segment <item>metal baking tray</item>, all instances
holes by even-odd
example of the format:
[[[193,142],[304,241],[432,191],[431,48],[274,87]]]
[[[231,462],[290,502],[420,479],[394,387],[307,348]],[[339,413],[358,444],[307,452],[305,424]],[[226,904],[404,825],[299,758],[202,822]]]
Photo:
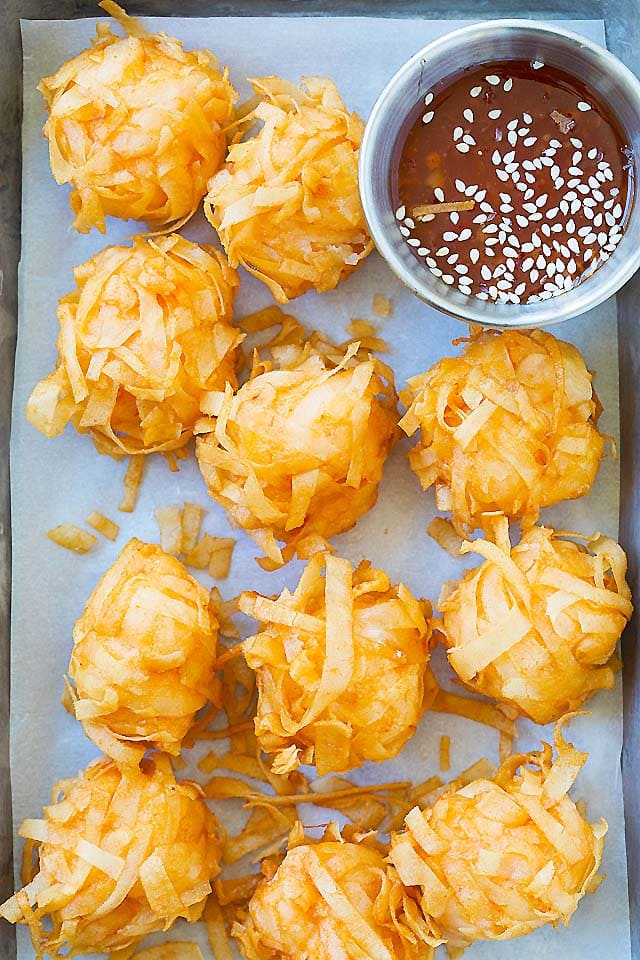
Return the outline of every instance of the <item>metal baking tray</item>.
[[[73,19],[97,16],[95,0],[0,0],[0,903],[13,889],[12,853],[13,843],[9,749],[11,542],[9,475],[9,446],[18,292],[17,274],[20,252],[22,55],[19,19]],[[528,17],[548,20],[574,18],[604,20],[608,48],[640,76],[640,0],[537,0],[536,4],[514,0],[235,0],[180,0],[180,16],[330,16],[421,17],[432,19],[488,19],[502,17]],[[640,402],[635,391],[640,385],[640,272],[617,295],[619,348],[621,428],[620,538],[629,558],[629,581],[635,598],[640,597],[640,482]],[[624,744],[622,760],[633,960],[640,960],[640,795],[635,774],[640,764],[640,656],[637,651],[640,618],[636,613],[623,636],[624,676]],[[175,0],[127,0],[126,9],[133,15],[169,16],[176,12]],[[4,924],[0,936],[0,960],[15,960],[14,929]]]

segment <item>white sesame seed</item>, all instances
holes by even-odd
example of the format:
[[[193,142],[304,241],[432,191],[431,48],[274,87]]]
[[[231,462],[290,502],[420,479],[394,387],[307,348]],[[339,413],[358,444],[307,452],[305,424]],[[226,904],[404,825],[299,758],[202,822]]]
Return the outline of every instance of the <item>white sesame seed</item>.
[[[593,191],[592,189],[592,196],[597,200],[601,202],[605,200],[604,194],[599,190],[598,189],[594,189]]]
[[[459,221],[459,215],[457,211],[452,211],[449,216],[450,220],[450,221],[453,225],[457,225]]]
[[[508,246],[503,248],[503,253],[506,257],[511,258],[515,258],[519,255],[516,250]],[[510,270],[514,268],[508,264]]]
[[[597,201],[590,197],[584,199],[583,204],[586,207],[594,207],[597,205]],[[604,206],[606,207],[613,205],[614,201],[610,199],[610,201],[605,202]]]
[[[466,228],[461,231],[458,237],[459,241],[466,241],[472,236],[472,232],[470,228]],[[443,239],[447,239],[446,234]]]
[[[601,246],[602,246],[607,242],[608,238],[607,233],[603,231],[599,233],[598,234],[598,241]]]
[[[434,98],[434,93],[430,92],[425,96],[424,101],[425,106],[429,106],[431,102],[432,102]]]
[[[553,180],[555,180],[560,174],[560,170],[559,165],[555,164],[551,166],[550,175]]]
[[[539,196],[535,201],[535,205],[539,208],[543,206],[547,203],[548,199],[548,194],[544,193]]]
[[[514,131],[509,131],[507,137],[508,140],[511,145],[514,146],[516,145],[518,137],[517,138],[517,133]]]
[[[561,189],[565,182],[563,178],[560,176],[554,179],[554,186],[557,190]]]
[[[515,185],[518,190],[523,192],[528,190],[526,183],[520,182],[516,182]]]
[[[451,255],[447,257],[447,263],[452,265],[456,263],[459,258],[459,254],[457,253],[452,253]]]
[[[572,158],[572,165],[577,166],[580,162],[582,158],[582,152],[579,150],[577,150],[573,153]]]
[[[613,174],[612,170],[609,168],[604,171],[606,181],[613,181]]]
[[[410,231],[407,227],[403,226],[400,227],[400,232],[403,237],[408,238],[410,235]]]
[[[544,215],[540,212],[535,212],[537,213],[531,213],[529,217],[530,221],[537,221],[542,220],[543,216]]]
[[[530,276],[530,280],[533,284],[534,283],[538,280],[539,274],[538,270],[534,268],[535,269],[531,270],[529,276]]]
[[[551,228],[551,232],[557,233],[562,231],[563,228],[561,223],[555,223],[557,224],[553,224]]]
[[[598,182],[600,184],[605,182],[607,178],[606,175],[606,171],[597,171],[595,175],[595,178]]]
[[[513,85],[513,79],[508,77],[503,86],[504,92],[508,92],[512,89]]]
[[[466,142],[456,143],[456,149],[461,153],[465,153],[469,152],[470,148],[468,144]]]
[[[588,245],[595,243],[597,239],[597,235],[595,233],[591,232],[585,236],[583,242]]]
[[[445,246],[442,246],[436,251],[435,255],[438,256],[444,256],[449,253],[449,247]]]
[[[567,233],[570,234],[575,232],[575,224],[574,220],[571,218],[566,222],[565,227]]]
[[[534,175],[531,173],[527,172],[526,171],[525,176],[526,181],[530,184],[534,184],[536,183],[536,179]]]
[[[504,170],[498,169],[496,171],[496,175],[501,181],[505,182],[509,180],[509,174],[507,174]]]
[[[474,98],[476,98],[480,94],[482,89],[481,86],[474,86],[470,91],[470,96]]]
[[[407,240],[408,245],[413,247],[417,247],[420,245],[420,241],[415,238],[411,238]]]
[[[509,213],[513,212],[514,207],[509,204],[501,204],[499,210],[504,213]]]
[[[615,187],[613,187],[612,189],[611,187],[610,194],[612,196],[616,196],[620,193],[619,188]]]
[[[583,172],[579,167],[573,165],[568,168],[568,172],[574,177],[578,177],[582,176]],[[571,182],[568,184],[571,186]]]
[[[455,186],[458,191],[464,193],[466,188],[465,182],[460,179],[456,179],[455,182]]]
[[[584,259],[586,263],[587,262],[593,257],[594,251],[590,249],[589,251],[588,249],[584,255]]]
[[[518,126],[519,122],[518,118],[513,119],[507,123],[507,130],[511,131],[515,130]]]
[[[594,189],[599,189],[600,185],[600,181],[594,176],[590,176],[588,179],[588,183],[591,188]]]
[[[567,245],[570,251],[576,254],[580,254],[580,246],[578,242],[575,237],[570,237],[567,241]]]
[[[478,185],[472,185],[474,184],[467,186],[466,190],[463,192],[465,192],[465,196],[469,197],[473,197],[478,189]]]
[[[470,108],[466,108],[463,112],[463,116],[469,123],[473,123],[474,121],[474,116],[473,112]]]
[[[458,234],[454,232],[450,231],[445,231],[443,234],[443,239],[447,242],[452,242],[458,240]]]
[[[542,250],[545,256],[550,257],[552,254],[551,248],[548,243],[543,243],[542,246]],[[554,241],[554,244],[558,242]]]
[[[418,248],[417,253],[420,256],[425,256],[429,254],[429,249],[422,246]]]
[[[519,214],[516,214],[516,221],[519,226],[523,228],[528,227],[529,223],[528,219],[523,216]]]
[[[485,247],[484,251],[485,255],[491,257],[495,256],[495,251],[490,247]]]
[[[403,204],[402,206],[398,207],[395,213],[395,216],[397,220],[403,220],[405,216],[406,212],[406,208]]]
[[[486,222],[488,218],[486,214],[481,213],[472,220],[473,223],[477,224],[481,224],[486,223]]]
[[[498,244],[500,242],[498,238],[496,237],[490,237],[485,240],[485,244],[486,246],[490,246]]]
[[[544,269],[546,264],[545,257],[541,254],[540,253],[537,257],[536,262],[536,266],[540,269]]]
[[[476,142],[474,138],[469,134],[465,134],[462,139],[463,139],[463,142],[471,146],[475,146]]]
[[[434,196],[438,202],[444,202],[445,198],[444,191],[439,187],[434,188]]]
[[[453,134],[453,138],[454,142],[459,140],[463,135],[464,131],[462,127],[457,125],[454,129]]]
[[[530,257],[526,257],[522,263],[522,271],[527,272],[532,268],[534,264],[534,259]]]
[[[577,187],[578,192],[583,196],[589,193],[589,189],[587,185],[583,184],[578,184]]]
[[[532,171],[536,169],[535,165],[531,160],[525,159],[522,163],[522,165],[525,170]]]
[[[514,290],[515,295],[520,296],[525,293],[526,287],[526,282],[522,282],[516,286],[515,291]]]
[[[536,212],[537,208],[536,203],[527,202],[522,204],[523,208],[523,209],[527,211],[532,213]]]
[[[498,227],[495,223],[491,223],[484,227],[483,229],[483,233],[488,234],[492,234],[497,232],[498,231]]]
[[[585,206],[584,209],[584,216],[589,220],[593,220],[594,216],[593,210],[590,206]]]
[[[513,150],[508,152],[504,155],[503,160],[505,164],[511,163],[514,160],[515,156],[515,150],[514,152]]]
[[[578,211],[581,207],[581,201],[578,199],[576,199],[571,202],[571,206],[570,208],[571,214],[574,214],[578,212]]]
[[[551,230],[550,226],[548,224],[544,223],[540,225],[540,229],[543,234],[544,235],[548,237],[550,236]]]
[[[531,137],[526,137],[523,141],[524,146],[527,147],[533,146],[537,141],[537,137],[533,136],[529,136]]]
[[[612,211],[613,215],[617,218],[621,218],[623,211],[623,209],[620,203],[618,203],[613,207]],[[594,195],[595,197],[595,192]]]
[[[475,197],[476,201],[479,203],[485,199],[487,193],[486,189],[485,189],[477,191]]]
[[[457,264],[454,268],[454,270],[460,274],[464,274],[468,273],[468,268],[466,265],[462,264]]]
[[[597,213],[594,218],[593,221],[593,227],[597,228],[601,226],[603,222],[603,214],[601,213]]]
[[[433,275],[437,277],[442,277],[442,270],[434,266],[433,265],[430,269],[430,270]]]
[[[491,286],[489,289],[489,295],[494,299],[496,299],[498,295],[498,291],[496,286]]]
[[[413,219],[409,217],[406,217],[404,221],[405,226],[410,227],[408,228],[412,229],[415,227],[415,223]]]
[[[516,162],[510,162],[512,163],[508,163],[505,167],[505,171],[510,174],[517,170],[518,166],[520,165]]]
[[[496,149],[493,153],[491,158],[494,165],[498,165],[501,163],[502,159],[500,152]]]
[[[481,274],[482,278],[488,281],[492,278],[492,272],[487,265],[483,264],[481,267]]]
[[[455,281],[455,277],[451,275],[443,275],[441,279],[444,280],[442,281],[448,285],[452,285]]]
[[[483,300],[487,300],[489,297],[488,293],[481,291],[476,294],[476,298],[479,299]]]
[[[550,208],[546,211],[546,215],[547,219],[552,220],[555,218],[558,213],[558,206]]]
[[[533,197],[535,192],[532,188],[528,188],[525,193],[523,198],[525,201],[529,200]]]
[[[433,111],[428,111],[430,112],[425,113],[422,118],[423,123],[427,124],[430,123],[434,116],[435,115]]]
[[[516,170],[511,172],[511,177],[512,181],[517,188],[521,189],[517,186],[520,180],[520,174],[518,170]],[[522,185],[525,186],[527,185]]]
[[[480,254],[479,250],[476,248],[472,248],[469,252],[469,257],[472,263],[474,264],[478,262]]]
[[[556,150],[555,148],[550,147],[543,150],[543,154],[544,156],[553,157],[555,156]]]
[[[429,222],[435,219],[435,214],[426,214],[419,218],[421,222]]]
[[[497,119],[501,116],[501,112],[503,112],[499,109],[492,109],[492,110],[488,112],[488,117],[493,120]]]
[[[598,153],[598,147],[594,147],[588,151],[587,155],[589,159],[594,159],[596,158]]]
[[[615,218],[612,213],[607,211],[605,214],[605,218],[606,222],[609,226],[613,226],[617,223],[616,222]],[[594,226],[595,224],[595,219],[594,221]]]
[[[458,283],[464,285],[472,285],[474,281],[472,277],[466,276],[460,276],[458,280]],[[462,267],[457,268],[462,270]]]
[[[579,101],[577,105],[578,109],[582,112],[586,112],[590,110],[591,110],[591,108],[590,104],[589,104],[584,101]]]
[[[485,201],[484,201],[480,203],[480,209],[485,212],[489,213],[493,213],[493,208],[491,204]]]
[[[508,290],[512,285],[511,281],[507,280],[503,278],[497,281],[497,286],[499,290]]]
[[[488,83],[494,86],[499,84],[500,83],[500,79],[498,76],[494,75],[489,75],[485,77],[485,79]]]
[[[534,232],[531,237],[532,243],[533,241],[534,246],[539,247],[541,246],[542,242],[537,232]]]
[[[531,65],[532,69],[536,70],[540,69],[544,66],[544,62],[536,60],[531,63]]]

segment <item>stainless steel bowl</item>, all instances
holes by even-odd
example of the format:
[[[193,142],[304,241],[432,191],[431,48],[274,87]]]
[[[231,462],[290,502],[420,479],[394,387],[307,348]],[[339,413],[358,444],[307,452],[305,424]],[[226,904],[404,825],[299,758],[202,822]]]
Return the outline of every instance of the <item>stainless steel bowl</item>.
[[[419,298],[449,315],[488,326],[530,327],[554,323],[584,313],[614,294],[640,267],[640,204],[635,196],[623,239],[608,260],[588,278],[564,294],[534,304],[514,305],[478,300],[444,284],[417,261],[400,236],[395,219],[392,192],[392,163],[398,136],[419,100],[437,83],[466,67],[475,67],[491,61],[510,59],[538,60],[561,69],[588,84],[620,121],[635,157],[640,156],[640,81],[615,57],[601,47],[573,33],[552,26],[524,20],[498,20],[466,26],[427,45],[402,66],[379,95],[367,123],[360,151],[359,181],[363,210],[377,248],[399,279]]]

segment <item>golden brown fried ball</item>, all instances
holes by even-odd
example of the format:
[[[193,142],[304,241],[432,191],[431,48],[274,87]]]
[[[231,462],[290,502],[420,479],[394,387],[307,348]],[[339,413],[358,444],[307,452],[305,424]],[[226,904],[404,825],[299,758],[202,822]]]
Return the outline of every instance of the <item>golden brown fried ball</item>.
[[[284,564],[295,554],[305,558],[318,549],[327,549],[327,538],[351,528],[375,503],[385,461],[397,437],[396,393],[392,383],[385,381],[386,372],[376,359],[359,360],[350,349],[338,364],[316,353],[291,366],[259,373],[233,394],[229,387],[212,432],[198,439],[196,449],[200,469],[212,497],[229,511],[233,520],[254,538],[263,551],[271,568]],[[287,544],[282,550],[276,541]]]
[[[25,820],[20,833],[38,848],[39,867],[28,884],[0,907],[0,914],[11,922],[28,924],[36,953],[57,957],[118,950],[134,944],[151,932],[169,929],[178,918],[194,921],[200,918],[212,879],[219,873],[222,849],[222,831],[215,817],[210,813],[196,784],[186,781],[177,784],[167,758],[159,755],[154,761],[145,760],[140,767],[121,767],[105,758],[94,763],[76,777],[55,785],[52,805],[44,809],[44,820]]]
[[[451,666],[469,688],[507,704],[538,723],[546,724],[579,707],[596,690],[612,688],[619,665],[615,647],[633,609],[626,579],[626,555],[616,541],[598,535],[584,546],[557,535],[553,529],[535,526],[525,531],[519,544],[511,549],[507,521],[503,518],[496,526],[495,542],[479,539],[464,545],[463,553],[475,552],[486,559],[479,568],[468,571],[459,582],[445,585],[438,606],[443,615],[442,633]]]
[[[235,925],[233,931],[247,960],[344,960],[424,960],[432,956],[430,945],[436,943],[415,902],[403,887],[379,850],[361,843],[325,840],[317,843],[303,843],[290,849],[273,877],[260,883],[249,904],[247,919]]]
[[[382,761],[397,756],[414,731],[423,713],[438,692],[428,664],[431,608],[427,601],[417,601],[403,584],[393,586],[386,574],[364,562],[354,571],[347,560],[317,554],[310,560],[294,593],[285,590],[276,601],[254,594],[242,594],[240,608],[263,623],[262,630],[244,643],[246,663],[257,673],[258,703],[255,730],[261,749],[275,755],[274,769],[281,773],[296,768],[299,763],[314,763],[320,776],[330,771],[344,772],[368,760]]]
[[[592,377],[576,347],[539,330],[531,332],[508,330],[501,332],[485,331],[467,341],[462,356],[442,359],[424,374],[412,378],[400,397],[409,410],[399,424],[410,437],[419,429],[421,437],[410,455],[410,463],[425,490],[434,484],[438,510],[451,511],[453,524],[459,533],[481,526],[483,513],[498,511],[529,524],[536,521],[540,508],[587,494],[593,484],[605,443],[596,426],[598,404],[592,386]]]
[[[69,675],[75,685],[74,710],[86,733],[104,752],[121,762],[138,762],[148,746],[178,755],[182,741],[193,724],[195,713],[209,701],[217,702],[220,688],[214,669],[218,629],[216,611],[210,593],[200,585],[177,559],[165,553],[160,547],[132,539],[97,585],[75,627]]]
[[[300,87],[274,76],[250,81],[260,101],[252,116],[264,123],[257,135],[230,147],[226,167],[211,180],[205,203],[205,214],[218,233],[232,265],[242,265],[267,285],[278,302],[283,304],[311,289],[323,292],[334,288],[366,258],[373,246],[365,224],[358,191],[358,159],[364,124],[356,114],[348,112],[333,81],[322,77],[304,77]]]
[[[463,948],[478,940],[506,940],[526,934],[546,924],[568,923],[583,895],[595,888],[607,825],[604,820],[591,826],[566,794],[587,757],[564,742],[557,728],[558,758],[552,763],[552,749],[546,744],[541,752],[509,758],[493,780],[480,779],[463,786],[454,784],[428,809],[415,808],[405,817],[406,830],[393,836],[390,857],[405,885],[420,887],[422,909],[428,921],[447,942],[449,948]]]
[[[201,247],[177,235],[151,240],[136,238],[132,246],[110,246],[74,270],[77,289],[60,300],[58,314],[60,326],[57,369],[36,386],[27,404],[27,419],[49,438],[60,434],[70,419],[78,431],[90,434],[98,451],[116,456],[174,450],[188,443],[208,392],[223,389],[227,381],[235,385],[236,349],[243,337],[231,324],[233,301],[238,280],[222,254],[210,247]]]
[[[233,120],[236,95],[225,71],[219,72],[215,58],[207,51],[185,51],[180,40],[163,35],[148,34],[114,2],[100,4],[124,26],[128,34],[124,39],[113,35],[107,25],[99,25],[93,46],[62,65],[55,74],[42,80],[40,86],[49,114],[43,130],[49,144],[51,170],[58,183],[70,183],[73,188],[70,199],[76,230],[86,234],[93,226],[105,233],[105,216],[142,220],[161,227],[185,220],[195,211],[206,191],[207,180],[222,166],[226,150],[225,128]]]

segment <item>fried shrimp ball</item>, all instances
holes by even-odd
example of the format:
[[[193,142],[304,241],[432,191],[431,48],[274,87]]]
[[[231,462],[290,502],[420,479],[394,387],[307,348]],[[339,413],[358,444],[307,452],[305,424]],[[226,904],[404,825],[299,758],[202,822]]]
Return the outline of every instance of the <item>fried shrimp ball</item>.
[[[136,238],[132,246],[111,246],[74,270],[77,289],[59,300],[58,364],[53,372],[37,384],[27,404],[26,418],[49,438],[60,434],[70,420],[80,433],[90,433],[97,451],[115,456],[175,450],[188,443],[208,392],[223,389],[227,381],[235,386],[236,350],[243,337],[231,324],[233,299],[239,281],[222,254],[210,247],[201,247],[177,235],[151,240]]]
[[[250,81],[260,102],[252,115],[264,124],[257,135],[231,146],[225,167],[211,180],[205,203],[205,214],[218,233],[232,265],[241,265],[265,283],[279,303],[285,303],[311,289],[323,292],[334,288],[366,258],[373,246],[366,227],[358,192],[358,159],[364,124],[356,114],[348,112],[333,81],[322,77],[304,77],[300,87],[274,76]]]
[[[412,378],[400,397],[409,410],[399,424],[410,437],[419,429],[421,438],[410,454],[410,463],[425,490],[434,484],[438,510],[451,511],[454,526],[460,534],[481,526],[483,513],[497,511],[526,523],[536,522],[540,508],[587,494],[593,484],[605,443],[596,426],[598,403],[592,387],[592,377],[576,347],[539,330],[531,332],[508,330],[502,332],[486,331],[466,342],[462,357],[440,359],[427,373]]]
[[[233,120],[236,95],[225,70],[220,73],[215,58],[207,51],[184,51],[181,41],[167,36],[148,34],[112,0],[104,0],[100,5],[123,25],[128,35],[124,38],[113,35],[106,24],[99,24],[93,46],[62,65],[56,73],[42,80],[39,87],[50,113],[43,129],[49,145],[51,171],[58,184],[70,183],[73,188],[70,199],[76,230],[87,234],[93,226],[105,233],[105,216],[141,220],[160,227],[188,219],[197,208],[206,191],[207,180],[222,166],[226,150],[225,128]]]
[[[309,561],[293,594],[285,589],[275,601],[250,592],[241,595],[240,610],[263,622],[262,630],[244,643],[246,663],[257,673],[258,702],[255,729],[261,749],[275,755],[274,770],[285,773],[302,763],[315,764],[318,774],[347,771],[367,760],[383,761],[396,756],[413,734],[426,707],[432,702],[438,689],[428,666],[431,608],[427,601],[417,601],[404,585],[391,585],[388,575],[363,561],[354,572],[348,560],[318,554]]]
[[[268,560],[262,564],[273,569],[289,561],[294,554],[305,558],[318,549],[328,549],[327,538],[349,529],[376,503],[384,463],[397,438],[396,393],[392,382],[383,379],[390,374],[376,359],[361,360],[351,347],[336,365],[328,358],[314,353],[292,367],[258,373],[234,394],[228,386],[212,432],[197,439],[196,450],[199,466],[211,496],[229,511],[233,520],[255,539]],[[282,550],[276,540],[287,544]]]
[[[566,743],[556,728],[557,759],[552,763],[552,749],[545,743],[542,752],[510,757],[493,780],[479,779],[461,787],[453,783],[430,809],[413,808],[405,819],[406,830],[392,837],[390,858],[404,884],[420,888],[422,911],[451,948],[460,949],[480,940],[506,940],[524,935],[546,924],[568,923],[583,896],[596,888],[607,824],[604,820],[591,826],[567,794],[587,756]]]
[[[431,946],[437,944],[415,901],[398,880],[395,870],[389,867],[380,850],[362,843],[324,840],[317,843],[305,842],[290,849],[274,875],[261,881],[249,903],[247,918],[234,925],[233,931],[246,960],[345,960],[428,960],[432,955]]]
[[[444,618],[441,630],[451,666],[468,688],[510,705],[539,724],[546,724],[579,707],[596,690],[612,688],[619,665],[615,647],[632,612],[631,594],[626,579],[626,554],[614,540],[597,535],[583,546],[556,534],[551,528],[534,526],[525,531],[518,546],[511,548],[506,518],[496,523],[494,541],[476,540],[463,544],[462,553],[476,552],[485,559],[481,566],[467,572],[461,581],[445,585],[438,604]]]
[[[160,756],[136,766],[119,767],[115,762],[101,758],[75,777],[54,786],[52,805],[44,809],[44,820],[24,820],[20,833],[38,853],[39,864],[26,886],[0,907],[0,915],[11,922],[28,924],[36,953],[57,957],[99,952],[112,952],[134,944],[151,932],[169,929],[179,917],[191,922],[199,919],[211,888],[210,881],[220,872],[223,832],[214,815],[208,811],[200,787],[188,781],[176,782],[167,757]]]
[[[138,762],[148,746],[178,755],[182,741],[193,724],[195,713],[209,701],[218,701],[219,683],[214,672],[218,627],[216,612],[210,593],[189,574],[181,563],[158,547],[132,538],[97,585],[74,629],[69,675],[76,688],[73,694],[74,713],[88,735],[104,752],[120,762]]]

